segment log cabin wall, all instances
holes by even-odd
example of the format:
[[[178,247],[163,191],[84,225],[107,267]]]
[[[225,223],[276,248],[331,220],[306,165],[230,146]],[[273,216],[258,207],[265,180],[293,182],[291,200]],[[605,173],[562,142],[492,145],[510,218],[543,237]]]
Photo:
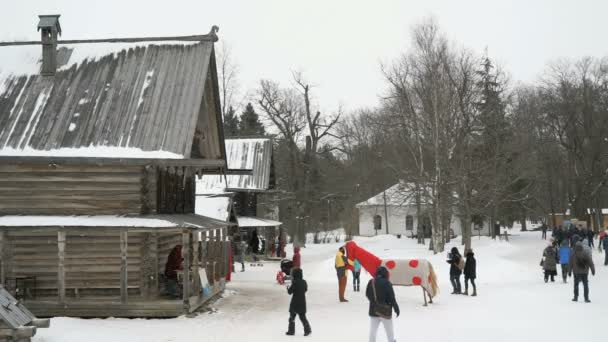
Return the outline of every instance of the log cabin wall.
[[[191,214],[195,212],[195,190],[196,186],[195,181],[195,174],[187,167],[168,167],[166,168],[159,168],[156,170],[157,184],[157,195],[156,204],[158,213],[163,214]]]
[[[72,166],[64,165],[45,165],[33,164],[31,165],[0,165],[0,215],[25,214],[50,215],[61,215],[144,214],[156,212],[156,191],[155,172],[153,168],[141,166],[107,166],[85,165]]]
[[[100,233],[78,233],[68,232],[66,235],[64,260],[65,278],[65,298],[68,300],[76,298],[92,298],[105,297],[120,298],[120,276],[121,261],[120,232]],[[24,226],[23,231],[13,230],[4,234],[5,245],[9,252],[3,260],[9,287],[13,284],[15,278],[34,276],[36,280],[35,293],[26,294],[26,298],[47,299],[54,300],[58,297],[58,233],[55,229],[42,233],[29,231]],[[129,296],[142,296],[142,260],[144,233],[129,233],[127,250],[128,280],[127,286]]]

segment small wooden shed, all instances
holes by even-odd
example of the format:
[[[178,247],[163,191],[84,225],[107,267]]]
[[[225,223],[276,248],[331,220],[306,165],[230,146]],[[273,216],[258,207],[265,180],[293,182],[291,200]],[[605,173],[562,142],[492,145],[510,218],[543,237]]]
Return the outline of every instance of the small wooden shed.
[[[191,312],[209,298],[223,289],[229,258],[224,222],[195,214],[195,176],[205,174],[224,174],[227,170],[214,49],[217,27],[208,34],[183,37],[110,39],[61,41],[58,16],[42,16],[39,26],[41,41],[0,43],[0,281],[38,316],[79,316],[168,317]],[[177,300],[162,297],[163,273],[169,251],[177,244],[183,245],[184,269],[182,280],[183,298]],[[201,291],[205,284],[211,284],[210,291]]]

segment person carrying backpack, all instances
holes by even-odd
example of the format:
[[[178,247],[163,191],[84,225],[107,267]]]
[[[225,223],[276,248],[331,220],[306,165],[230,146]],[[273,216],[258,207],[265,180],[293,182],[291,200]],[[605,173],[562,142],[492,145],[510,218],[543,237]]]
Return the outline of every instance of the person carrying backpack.
[[[451,265],[450,270],[450,281],[453,287],[453,291],[452,294],[462,294],[461,287],[460,277],[465,265],[464,261],[457,248],[453,247],[448,255],[448,259],[447,262]]]
[[[386,333],[388,342],[395,342],[393,326],[392,315],[393,310],[398,318],[400,314],[400,310],[395,298],[394,290],[392,284],[389,280],[389,271],[383,266],[379,266],[376,272],[376,277],[368,282],[366,290],[366,296],[369,301],[370,330],[369,341],[375,342],[377,333],[380,323],[382,323]]]

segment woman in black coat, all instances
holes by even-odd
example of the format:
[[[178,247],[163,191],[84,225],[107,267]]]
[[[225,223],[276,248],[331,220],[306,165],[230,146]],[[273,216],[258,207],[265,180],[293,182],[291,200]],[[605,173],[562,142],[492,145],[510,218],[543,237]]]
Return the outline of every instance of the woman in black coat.
[[[371,323],[369,341],[376,341],[377,329],[379,328],[379,324],[382,323],[386,333],[388,341],[394,341],[394,333],[392,317],[392,312],[393,310],[398,318],[400,310],[395,298],[393,286],[389,279],[389,271],[383,266],[379,266],[376,272],[376,277],[368,282],[366,290],[366,296],[369,301],[369,314]],[[380,313],[378,309],[378,304],[388,306],[389,312]]]
[[[297,314],[304,327],[304,335],[307,336],[311,334],[311,328],[306,316],[306,301],[305,294],[307,291],[307,283],[303,278],[303,273],[301,268],[291,270],[292,280],[291,286],[287,287],[288,294],[292,295],[289,310],[290,315],[288,329],[286,335],[295,335],[295,318]]]
[[[469,249],[465,252],[466,256],[466,260],[464,268],[465,286],[465,290],[464,294],[468,296],[468,284],[470,279],[473,289],[472,296],[477,296],[475,280],[476,278],[476,260],[473,253],[472,249]]]

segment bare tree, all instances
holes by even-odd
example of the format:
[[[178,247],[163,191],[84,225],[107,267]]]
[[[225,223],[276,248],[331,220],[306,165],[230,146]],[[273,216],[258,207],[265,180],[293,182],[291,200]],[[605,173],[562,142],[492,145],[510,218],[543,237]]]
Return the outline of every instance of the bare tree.
[[[223,42],[217,54],[217,61],[218,67],[221,102],[222,118],[225,119],[227,114],[231,107],[235,107],[234,99],[237,94],[239,89],[238,80],[238,72],[239,68],[237,63],[233,60],[231,47],[227,43]]]

